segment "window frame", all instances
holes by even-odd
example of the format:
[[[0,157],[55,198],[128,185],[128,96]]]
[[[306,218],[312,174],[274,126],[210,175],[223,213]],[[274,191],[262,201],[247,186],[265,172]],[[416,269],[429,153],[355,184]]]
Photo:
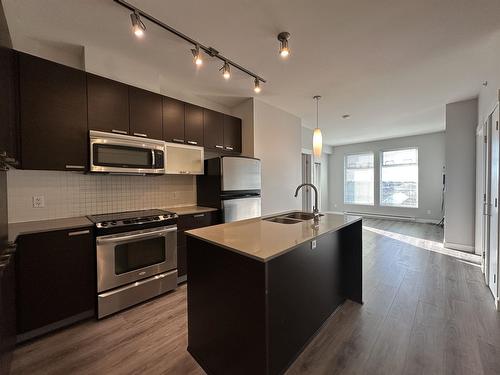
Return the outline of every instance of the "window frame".
[[[379,151],[379,207],[388,207],[410,209],[419,209],[420,187],[420,180],[419,153],[419,147],[415,146],[408,146],[404,147],[385,149]],[[383,161],[383,153],[386,152],[408,150],[413,150],[414,148],[417,152],[417,160],[416,164],[417,168],[417,178],[416,201],[416,206],[393,205],[383,204],[382,193],[383,195],[383,190],[382,185],[383,181],[382,177]],[[396,164],[401,166],[408,165],[415,165],[407,163],[408,164]]]
[[[352,152],[344,154],[344,161],[343,172],[344,176],[343,187],[343,205],[364,206],[374,207],[376,202],[376,196],[375,191],[376,181],[375,177],[376,177],[375,171],[376,167],[375,152],[373,151],[362,151],[358,152]],[[346,202],[346,185],[347,177],[346,179],[347,169],[347,160],[348,156],[352,156],[355,155],[372,155],[373,161],[372,173],[373,173],[373,203],[358,203]]]

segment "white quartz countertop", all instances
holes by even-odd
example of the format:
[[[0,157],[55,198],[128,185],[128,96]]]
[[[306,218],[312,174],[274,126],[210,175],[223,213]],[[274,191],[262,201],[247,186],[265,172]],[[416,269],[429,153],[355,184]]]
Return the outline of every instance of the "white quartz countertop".
[[[88,218],[84,217],[75,217],[55,219],[37,221],[33,221],[14,223],[8,223],[9,241],[16,241],[17,237],[21,235],[45,232],[86,227],[92,227],[93,223]]]
[[[292,224],[284,224],[267,221],[264,217],[211,226],[187,231],[187,234],[260,261],[266,262],[308,241],[333,231],[336,231],[361,219],[361,217],[347,215],[326,213],[320,218],[318,227],[313,227],[313,219]],[[271,217],[287,214],[272,214]]]

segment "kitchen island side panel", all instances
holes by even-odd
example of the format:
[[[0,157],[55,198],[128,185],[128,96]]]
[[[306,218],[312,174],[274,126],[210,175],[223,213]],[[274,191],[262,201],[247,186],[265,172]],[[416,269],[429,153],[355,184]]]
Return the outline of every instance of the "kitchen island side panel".
[[[362,288],[363,284],[362,277],[362,221],[360,220],[349,225],[343,228],[339,231],[342,251],[341,253],[342,265],[342,289],[345,297],[355,302],[362,304]]]
[[[189,275],[189,281],[187,285],[188,303],[188,350],[208,374],[235,374],[248,375],[266,374],[265,267],[265,263],[229,251],[207,242],[187,236],[187,263]]]
[[[344,228],[338,231],[329,233],[316,239],[316,247],[312,248],[312,241],[303,244],[289,252],[268,262],[269,344],[269,374],[281,374],[286,370],[328,318],[345,300],[342,289],[342,254],[341,239]]]

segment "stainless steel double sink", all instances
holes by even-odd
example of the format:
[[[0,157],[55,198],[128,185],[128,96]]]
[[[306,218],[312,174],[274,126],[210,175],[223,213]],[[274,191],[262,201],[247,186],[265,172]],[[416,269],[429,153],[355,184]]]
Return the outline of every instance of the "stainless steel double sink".
[[[297,211],[291,213],[278,215],[264,219],[262,220],[283,224],[297,224],[305,221],[314,219],[313,213]],[[320,214],[319,216],[325,216]]]

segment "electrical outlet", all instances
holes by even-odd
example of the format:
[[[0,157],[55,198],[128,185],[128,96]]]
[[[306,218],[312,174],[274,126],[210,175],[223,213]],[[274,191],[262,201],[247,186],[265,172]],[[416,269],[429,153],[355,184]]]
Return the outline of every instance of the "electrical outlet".
[[[311,249],[315,249],[317,245],[316,240],[312,240],[314,241],[311,241]]]
[[[40,196],[42,195],[38,196],[33,196],[32,198],[32,202],[33,208],[44,208],[45,206],[45,201],[44,196]]]
[[[427,210],[427,214],[430,215],[431,215],[431,210]]]

